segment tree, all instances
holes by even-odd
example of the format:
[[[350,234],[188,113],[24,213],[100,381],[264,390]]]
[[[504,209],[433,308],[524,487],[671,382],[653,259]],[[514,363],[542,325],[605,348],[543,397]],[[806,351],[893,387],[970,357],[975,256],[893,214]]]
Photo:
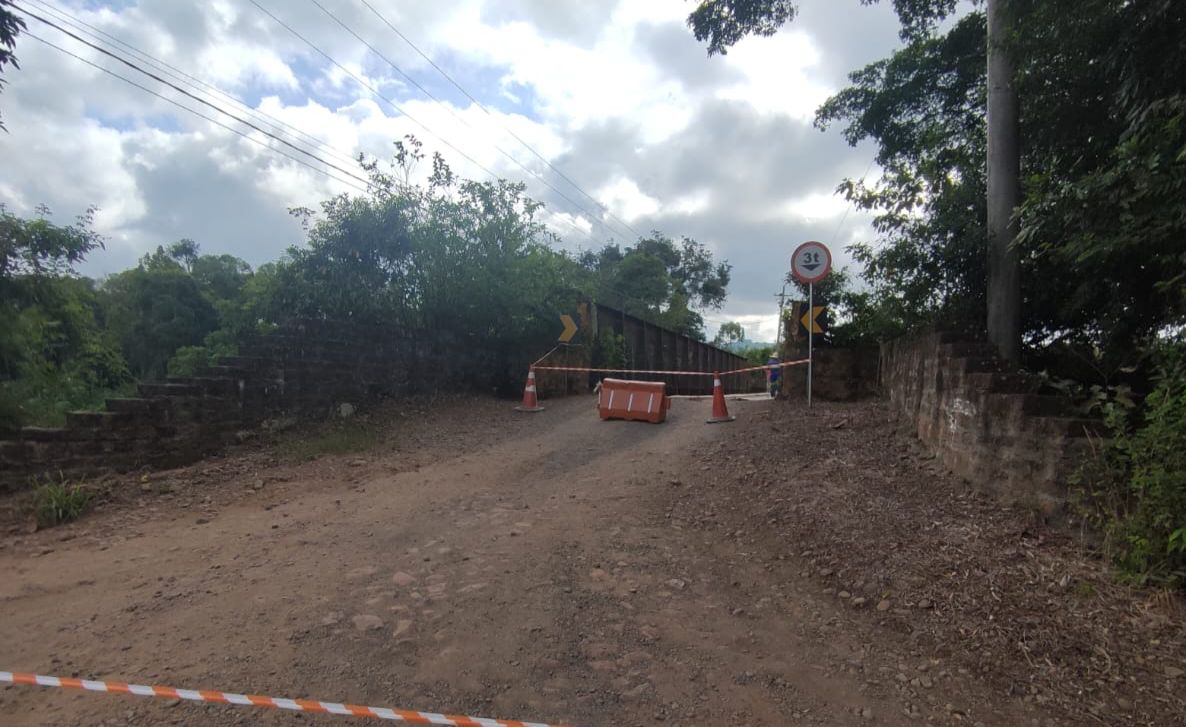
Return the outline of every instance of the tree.
[[[1011,0],[987,0],[989,17],[987,38],[989,95],[987,222],[987,327],[990,339],[1006,359],[1016,364],[1020,358],[1021,335],[1021,303],[1019,254],[1015,242],[1017,230],[1016,217],[1020,187],[1017,96],[1014,89],[1015,63],[1012,35],[1017,24]],[[796,15],[793,3],[776,0],[704,0],[687,19],[697,39],[709,41],[708,54],[724,53],[725,49],[748,34],[771,35]],[[894,4],[902,24],[903,40],[916,42],[929,36],[937,22],[954,13],[957,0],[895,0]],[[877,0],[862,0],[863,4],[871,4]]]
[[[166,256],[146,255],[137,267],[112,276],[103,282],[100,292],[103,311],[109,330],[119,344],[134,375],[143,380],[165,376],[168,361],[180,347],[201,345],[207,335],[218,329],[219,321],[215,307],[203,294],[196,281],[177,262]]]
[[[25,424],[61,425],[66,411],[96,405],[104,396],[126,384],[130,377],[127,366],[102,329],[96,316],[98,307],[92,282],[76,276],[72,267],[104,242],[90,227],[91,209],[73,225],[59,226],[47,221],[48,209],[39,208],[39,217],[25,220],[0,207],[0,313],[5,322],[0,328],[0,431],[9,432]]]
[[[730,47],[747,35],[771,36],[794,17],[797,11],[793,0],[701,0],[694,11],[689,15],[687,21],[698,41],[708,41],[708,52],[710,56],[716,54],[725,55]]]
[[[365,161],[372,192],[357,196],[343,195],[322,203],[319,215],[310,210],[293,211],[307,222],[307,244],[292,248],[275,269],[271,308],[285,314],[401,326],[410,331],[429,331],[508,351],[539,346],[553,336],[556,311],[571,310],[587,292],[581,268],[571,257],[550,247],[553,238],[537,217],[541,205],[526,197],[524,185],[505,181],[477,182],[456,177],[438,154],[433,156],[433,172],[426,186],[410,184],[412,167],[424,159],[419,142],[410,137],[397,145],[392,162]]]
[[[983,241],[985,213],[985,23],[983,14],[974,13],[960,19],[945,35],[916,38],[890,57],[849,74],[854,84],[826,101],[817,112],[816,125],[823,129],[843,121],[842,133],[851,145],[870,138],[878,145],[876,160],[884,172],[875,186],[847,179],[839,188],[858,207],[875,212],[874,227],[880,239],[877,244],[861,243],[849,249],[862,268],[880,318],[894,325],[877,327],[887,330],[911,330],[930,325],[971,332],[983,330],[986,270]]]
[[[713,341],[714,345],[721,346],[727,346],[738,343],[745,340],[745,331],[739,322],[730,321],[721,324]]]
[[[727,261],[718,263],[705,245],[685,236],[679,243],[656,230],[649,237],[640,239],[635,246],[623,249],[615,243],[606,244],[599,252],[587,251],[578,259],[581,267],[593,275],[595,296],[606,304],[619,306],[626,312],[703,341],[705,333],[702,310],[719,309],[726,297],[732,269]]]
[[[24,21],[9,9],[13,6],[11,0],[0,0],[0,73],[2,73],[5,65],[11,65],[15,68],[20,68],[14,53],[16,39],[20,32],[26,29]],[[5,82],[0,77],[0,91]],[[0,129],[4,129],[2,121],[0,121]]]
[[[89,253],[104,246],[104,238],[91,229],[96,209],[90,207],[73,225],[59,226],[47,221],[50,211],[45,205],[37,208],[38,217],[31,219],[22,219],[9,212],[4,205],[0,203],[0,285],[22,276],[42,277],[66,274]]]
[[[171,244],[167,251],[170,257],[179,262],[184,266],[187,271],[192,270],[193,263],[198,257],[200,253],[199,245],[192,239],[184,238]]]

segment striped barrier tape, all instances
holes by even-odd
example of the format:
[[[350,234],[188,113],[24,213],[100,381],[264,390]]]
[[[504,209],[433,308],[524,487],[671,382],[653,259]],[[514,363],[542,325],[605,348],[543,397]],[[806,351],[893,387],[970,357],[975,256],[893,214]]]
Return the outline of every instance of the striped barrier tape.
[[[417,725],[430,725],[446,727],[565,727],[542,723],[491,719],[459,715],[451,715],[378,707],[371,707],[302,699],[293,699],[203,690],[195,690],[80,679],[0,671],[0,683],[76,689],[91,691],[215,703],[378,719]]]
[[[559,346],[554,347],[534,362],[529,368],[533,368],[551,356],[551,354],[558,350]]]
[[[715,372],[687,371],[668,371],[578,367],[559,367],[533,366],[534,371],[555,371],[605,373],[618,373],[656,375],[713,376]],[[804,359],[771,365],[765,365],[720,372],[719,376],[725,376],[794,366],[807,364],[808,360]]]
[[[809,362],[808,358],[771,365],[764,365],[723,372],[719,375],[723,376],[760,371],[761,370],[769,370],[777,368],[786,368],[801,365],[805,365]]]
[[[559,367],[533,366],[534,370],[539,371],[556,371],[579,372],[606,373],[646,374],[653,375],[675,375],[698,376],[713,376],[712,372],[676,371],[641,370],[605,368],[573,367]]]

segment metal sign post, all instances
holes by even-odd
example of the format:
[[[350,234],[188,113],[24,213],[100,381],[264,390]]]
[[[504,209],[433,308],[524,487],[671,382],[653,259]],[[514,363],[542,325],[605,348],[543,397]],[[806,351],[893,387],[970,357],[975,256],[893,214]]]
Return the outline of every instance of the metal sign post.
[[[808,354],[807,375],[806,396],[808,409],[812,403],[812,387],[813,365],[813,326],[808,326],[809,349]],[[808,311],[814,308],[813,295],[814,283],[808,283],[809,292]]]
[[[807,285],[809,290],[808,313],[808,329],[809,343],[806,390],[807,404],[810,409],[812,400],[813,354],[813,336],[815,328],[814,283],[824,279],[830,272],[832,261],[830,252],[826,246],[816,241],[808,241],[796,248],[791,259],[792,275],[800,282]]]

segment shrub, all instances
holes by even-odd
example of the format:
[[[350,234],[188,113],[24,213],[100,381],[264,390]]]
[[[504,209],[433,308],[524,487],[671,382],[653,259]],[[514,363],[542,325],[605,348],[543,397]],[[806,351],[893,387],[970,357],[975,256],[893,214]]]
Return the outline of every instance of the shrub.
[[[297,436],[284,441],[281,448],[288,458],[300,461],[309,461],[325,455],[341,455],[361,453],[377,448],[383,442],[383,436],[374,426],[356,422],[326,425],[317,431]]]
[[[64,479],[56,482],[50,481],[35,489],[33,501],[34,512],[38,526],[43,528],[50,527],[75,520],[89,510],[93,501],[94,493],[79,483],[72,483]]]
[[[1082,469],[1077,480],[1089,514],[1102,528],[1107,552],[1127,577],[1186,587],[1186,344],[1178,342],[1159,348],[1153,389],[1146,398],[1138,416],[1118,405],[1107,405],[1105,418],[1113,435],[1096,458]]]

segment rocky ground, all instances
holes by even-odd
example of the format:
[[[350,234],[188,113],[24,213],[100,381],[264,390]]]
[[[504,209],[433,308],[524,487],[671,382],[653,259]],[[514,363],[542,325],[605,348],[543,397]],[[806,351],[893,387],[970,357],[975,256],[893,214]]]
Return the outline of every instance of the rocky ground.
[[[882,404],[731,403],[737,423],[707,426],[708,401],[678,400],[666,425],[598,421],[589,398],[569,398],[529,416],[495,400],[424,402],[352,424],[344,440],[318,427],[287,433],[183,470],[112,480],[101,508],[73,524],[31,533],[20,497],[1,506],[0,669],[215,689],[587,725],[1186,724],[1186,623],[1178,597],[1118,586],[1070,533],[973,491],[947,474],[895,428]],[[348,719],[17,687],[0,688],[0,721],[7,725],[332,724]]]

